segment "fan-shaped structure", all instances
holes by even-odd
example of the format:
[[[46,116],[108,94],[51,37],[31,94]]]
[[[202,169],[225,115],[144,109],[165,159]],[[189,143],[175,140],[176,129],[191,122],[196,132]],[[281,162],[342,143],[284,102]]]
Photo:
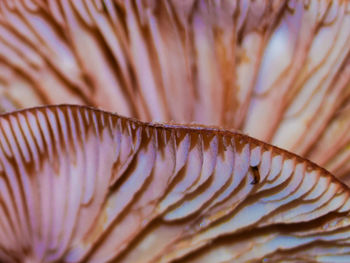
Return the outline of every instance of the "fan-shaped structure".
[[[349,235],[350,190],[327,171],[300,157],[242,134],[216,129],[171,125],[149,124],[86,107],[65,105],[34,108],[0,116],[0,262],[175,262],[257,262],[262,260],[274,262],[279,258],[288,259],[294,262],[343,262],[350,256]]]
[[[338,176],[347,176],[349,169],[349,108],[350,4],[348,0],[223,0],[219,1],[201,0],[124,0],[0,0],[0,75],[1,107],[5,110],[45,104],[71,103],[95,106],[144,121],[160,121],[182,123],[194,122],[242,131],[262,140],[290,150],[325,167]]]
[[[3,112],[38,105],[68,103],[95,106],[138,120],[129,119],[83,106],[54,106],[30,109],[0,116],[0,262],[202,262],[350,262],[349,231],[349,188],[328,172],[305,159],[309,159],[328,169],[346,182],[350,167],[349,135],[350,35],[350,0],[187,0],[0,0],[0,107]],[[304,157],[300,157],[265,143],[278,145]],[[238,130],[265,141],[261,142],[231,130]],[[163,123],[196,123],[212,126],[164,124]],[[150,124],[142,121],[156,121],[163,124]]]

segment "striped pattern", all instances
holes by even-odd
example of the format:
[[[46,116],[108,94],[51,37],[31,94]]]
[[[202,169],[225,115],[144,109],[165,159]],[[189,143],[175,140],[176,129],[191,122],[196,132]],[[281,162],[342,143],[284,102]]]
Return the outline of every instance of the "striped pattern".
[[[255,262],[264,259],[272,262],[289,259],[293,262],[335,262],[350,258],[349,234],[350,190],[325,170],[300,157],[247,136],[222,130],[197,126],[165,125],[144,123],[87,107],[62,105],[34,108],[0,116],[0,262],[140,262]]]
[[[68,103],[94,106],[144,121],[155,121],[215,125],[227,129],[236,129],[269,143],[285,148],[317,163],[339,177],[350,179],[350,136],[348,132],[350,124],[350,30],[350,0],[342,0],[146,0],[0,0],[0,110],[5,111],[41,105]]]

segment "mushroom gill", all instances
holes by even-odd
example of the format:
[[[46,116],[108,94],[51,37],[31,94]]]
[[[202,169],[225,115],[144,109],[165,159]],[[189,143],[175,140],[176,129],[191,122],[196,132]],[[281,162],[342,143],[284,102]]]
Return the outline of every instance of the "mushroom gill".
[[[72,103],[93,106],[145,121],[205,124],[243,132],[269,143],[285,148],[321,165],[346,181],[350,170],[349,128],[350,30],[350,0],[224,0],[219,1],[201,0],[113,0],[0,0],[0,106],[5,111],[46,104]]]
[[[121,262],[125,263],[188,262],[278,262],[282,259],[291,262],[344,262],[350,257],[349,234],[350,189],[324,169],[296,155],[239,133],[211,128],[146,123],[87,107],[62,105],[33,108],[0,115],[0,262]]]

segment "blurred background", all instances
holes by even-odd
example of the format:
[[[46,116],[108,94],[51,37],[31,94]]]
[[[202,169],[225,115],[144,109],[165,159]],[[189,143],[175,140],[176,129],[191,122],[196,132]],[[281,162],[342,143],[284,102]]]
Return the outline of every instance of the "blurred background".
[[[245,0],[229,1],[127,0],[0,0],[0,108],[2,112],[41,105],[54,104],[85,104],[146,121],[186,124],[203,124],[241,132],[289,150],[313,161],[326,168],[346,182],[350,177],[350,112],[350,1],[312,0]]]

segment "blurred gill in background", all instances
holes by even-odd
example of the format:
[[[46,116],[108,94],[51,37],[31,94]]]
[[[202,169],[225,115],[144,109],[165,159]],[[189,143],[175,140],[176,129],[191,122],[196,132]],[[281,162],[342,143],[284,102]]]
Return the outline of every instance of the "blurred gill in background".
[[[345,180],[350,170],[350,104],[350,30],[350,1],[308,0],[225,1],[125,0],[106,1],[78,0],[0,0],[0,107],[3,112],[36,105],[66,103],[90,105],[145,121],[207,124],[227,129],[238,130],[260,139],[290,150],[319,164]]]

